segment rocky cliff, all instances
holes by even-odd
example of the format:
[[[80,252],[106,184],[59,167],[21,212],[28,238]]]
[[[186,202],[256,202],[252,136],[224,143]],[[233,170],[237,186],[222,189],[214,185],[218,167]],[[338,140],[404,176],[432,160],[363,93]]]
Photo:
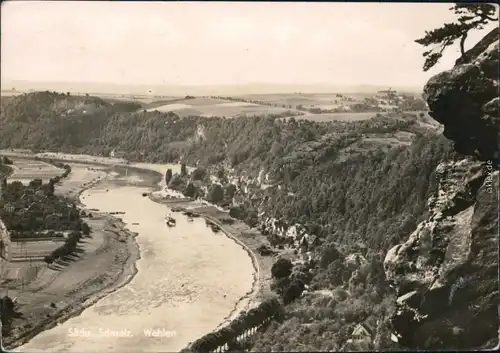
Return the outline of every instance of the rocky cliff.
[[[393,286],[398,296],[398,309],[391,321],[399,336],[401,345],[413,349],[456,349],[493,348],[498,344],[499,332],[499,313],[498,280],[499,276],[498,195],[499,186],[498,157],[498,131],[499,37],[497,29],[490,33],[465,55],[469,59],[459,59],[454,68],[431,78],[424,89],[424,95],[427,101],[433,118],[444,125],[443,135],[454,141],[456,151],[465,157],[459,161],[441,162],[436,171],[438,190],[430,199],[428,204],[429,218],[422,222],[403,244],[397,245],[388,252],[384,264],[387,278]]]
[[[454,141],[457,152],[466,155],[473,155],[484,161],[493,158],[498,158],[498,125],[499,103],[499,49],[499,32],[498,27],[484,37],[480,42],[465,54],[468,60],[461,58],[451,70],[445,71],[431,78],[424,88],[424,98],[427,102],[430,110],[430,115],[437,121],[444,125],[444,136]]]
[[[10,235],[6,227],[0,218],[0,282],[2,282],[7,269],[7,263],[11,258],[11,249],[10,251],[11,244]]]

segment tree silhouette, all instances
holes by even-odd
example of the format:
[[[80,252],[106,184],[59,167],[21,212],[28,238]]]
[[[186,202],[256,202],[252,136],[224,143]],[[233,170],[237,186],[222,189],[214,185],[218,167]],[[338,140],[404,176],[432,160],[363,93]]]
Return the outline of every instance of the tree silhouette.
[[[50,196],[54,195],[55,189],[54,183],[55,184],[53,179],[50,179],[46,190],[46,194]]]
[[[221,202],[224,198],[224,192],[222,186],[219,184],[212,184],[209,191],[208,196],[208,200],[213,203],[217,203]]]
[[[165,179],[166,185],[168,185],[172,179],[173,174],[172,173],[172,169],[168,168],[165,174]]]
[[[181,165],[181,176],[183,176],[183,177],[187,175],[188,174],[187,171],[186,163],[182,162]]]
[[[291,274],[293,266],[292,262],[288,259],[284,258],[279,258],[273,265],[271,269],[272,277],[277,279],[287,277]]]
[[[184,195],[188,197],[195,197],[196,193],[196,188],[192,182],[189,182],[186,186],[185,190],[184,191]]]
[[[458,3],[450,9],[458,16],[457,22],[446,23],[441,27],[430,31],[426,31],[425,36],[414,41],[424,47],[435,46],[430,50],[426,51],[422,54],[426,59],[423,67],[423,71],[427,71],[438,63],[442,56],[445,49],[453,44],[460,38],[460,49],[462,57],[465,57],[464,44],[470,30],[477,29],[483,29],[486,24],[493,21],[498,21],[498,17],[494,18],[496,11],[495,5],[487,4],[462,4]]]
[[[225,191],[224,193],[226,197],[228,200],[232,200],[237,190],[237,187],[233,184],[229,184],[225,187]]]
[[[195,180],[203,180],[206,176],[207,174],[205,169],[201,168],[196,168],[192,173],[192,179]]]

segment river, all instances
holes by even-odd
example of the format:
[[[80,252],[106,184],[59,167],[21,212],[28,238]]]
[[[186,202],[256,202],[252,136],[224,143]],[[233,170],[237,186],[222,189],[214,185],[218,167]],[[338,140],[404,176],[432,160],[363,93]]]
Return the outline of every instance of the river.
[[[91,351],[126,352],[179,351],[191,342],[215,329],[233,310],[237,302],[251,290],[254,270],[250,258],[242,248],[222,233],[213,233],[201,218],[188,222],[185,216],[176,213],[177,226],[171,229],[164,224],[164,217],[168,210],[166,206],[155,203],[141,194],[150,189],[142,187],[99,184],[83,193],[81,199],[85,206],[107,212],[126,212],[119,216],[131,231],[139,233],[136,239],[139,245],[141,257],[136,264],[138,272],[129,283],[85,310],[80,314],[49,330],[43,332],[16,350],[23,351],[78,352]]]

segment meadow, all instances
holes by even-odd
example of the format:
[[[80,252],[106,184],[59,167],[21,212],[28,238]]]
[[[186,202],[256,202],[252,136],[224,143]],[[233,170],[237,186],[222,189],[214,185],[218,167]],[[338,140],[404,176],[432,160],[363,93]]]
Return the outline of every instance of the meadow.
[[[274,114],[281,114],[290,110],[297,111],[294,109],[288,109],[261,105],[252,103],[240,102],[234,102],[229,100],[208,98],[196,98],[192,99],[179,99],[170,101],[158,106],[156,101],[146,105],[143,107],[149,111],[157,110],[163,112],[173,111],[181,117],[192,116],[202,116],[209,117],[213,116],[226,117],[234,117],[242,115],[246,116]]]
[[[297,119],[308,120],[317,122],[336,121],[353,121],[366,120],[375,116],[377,112],[369,112],[349,111],[353,105],[362,104],[368,99],[376,98],[377,93],[291,93],[253,94],[234,96],[168,96],[101,94],[96,95],[112,104],[127,101],[139,104],[141,110],[167,112],[173,112],[182,117],[194,116],[209,117],[221,117],[232,118],[240,116],[253,116],[280,115],[285,118],[293,116]],[[395,107],[387,104],[380,104],[379,107],[388,111]],[[3,100],[7,101],[10,97],[8,92],[2,92]],[[432,125],[433,120],[425,116],[425,123]],[[336,109],[340,112],[327,112]],[[324,110],[315,112],[314,108]]]
[[[291,112],[290,116],[295,116],[296,119],[303,119],[320,122],[336,120],[349,121],[364,120],[373,117],[375,113],[342,112],[338,113],[314,113],[302,112],[295,108],[299,105],[309,108],[334,109],[342,106],[347,107],[353,104],[361,102],[366,96],[346,96],[335,94],[266,94],[262,95],[250,95],[234,97],[225,97],[229,99],[214,97],[192,98],[179,98],[164,99],[143,105],[143,109],[150,111],[157,110],[163,112],[173,111],[181,117],[192,116],[209,116],[229,117],[280,114]]]

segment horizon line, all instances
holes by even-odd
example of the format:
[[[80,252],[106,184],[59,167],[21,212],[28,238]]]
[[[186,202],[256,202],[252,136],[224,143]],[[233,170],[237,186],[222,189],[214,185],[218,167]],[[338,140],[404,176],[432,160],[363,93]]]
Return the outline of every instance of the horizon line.
[[[321,83],[308,82],[300,83],[272,82],[261,82],[229,83],[197,84],[187,84],[165,83],[119,83],[107,81],[59,81],[37,80],[17,79],[5,78],[0,80],[1,83],[18,82],[40,84],[72,84],[76,85],[81,84],[111,85],[118,86],[141,86],[145,87],[150,86],[190,87],[213,87],[236,86],[264,85],[273,86],[312,86],[335,87],[369,86],[388,87],[420,88],[418,85],[393,85],[385,83],[340,83],[338,84],[325,82]]]

